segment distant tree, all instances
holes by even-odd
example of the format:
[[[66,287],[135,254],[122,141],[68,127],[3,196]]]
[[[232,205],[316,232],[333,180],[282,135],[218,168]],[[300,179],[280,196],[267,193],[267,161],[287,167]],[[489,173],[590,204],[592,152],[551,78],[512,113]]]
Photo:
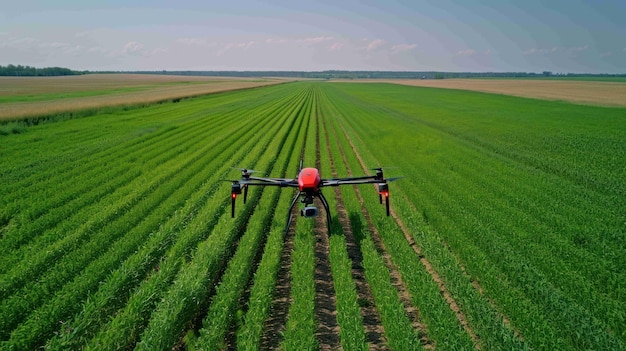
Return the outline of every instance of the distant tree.
[[[543,76],[548,77],[552,75],[552,72],[550,71],[543,71]]]
[[[0,76],[58,76],[73,75],[82,74],[82,73],[68,69],[69,68],[56,67],[38,68],[27,66],[8,64],[10,65],[4,66],[0,66]]]

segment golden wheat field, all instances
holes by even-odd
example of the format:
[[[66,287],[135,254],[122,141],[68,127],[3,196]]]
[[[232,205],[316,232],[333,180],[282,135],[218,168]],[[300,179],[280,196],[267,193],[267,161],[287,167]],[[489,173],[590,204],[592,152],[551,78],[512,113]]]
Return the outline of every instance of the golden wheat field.
[[[387,80],[393,83],[406,85],[439,88],[469,90],[500,94],[542,99],[564,101],[585,104],[607,106],[626,106],[626,83],[618,82],[551,80],[509,79],[450,79],[428,80],[399,80]]]
[[[211,77],[134,74],[91,74],[87,75],[54,77],[0,77],[0,120],[36,116],[102,107],[141,104],[207,94],[216,92],[234,90],[276,84],[285,81],[277,79],[266,79]]]

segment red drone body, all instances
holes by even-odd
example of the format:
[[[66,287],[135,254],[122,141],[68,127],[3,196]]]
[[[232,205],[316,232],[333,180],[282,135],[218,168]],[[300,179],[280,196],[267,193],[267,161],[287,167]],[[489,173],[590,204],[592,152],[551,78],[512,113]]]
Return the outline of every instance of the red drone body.
[[[316,168],[305,168],[300,171],[298,178],[299,191],[305,191],[305,189],[311,189],[315,191],[319,190],[319,186],[321,182],[321,178],[319,172]]]

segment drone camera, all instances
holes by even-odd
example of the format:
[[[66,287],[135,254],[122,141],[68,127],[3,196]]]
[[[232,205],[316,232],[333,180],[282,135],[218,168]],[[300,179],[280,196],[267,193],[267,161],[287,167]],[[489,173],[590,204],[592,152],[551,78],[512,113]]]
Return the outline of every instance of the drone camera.
[[[301,216],[308,218],[314,217],[317,216],[318,212],[318,210],[316,207],[312,206],[308,206],[301,210]]]

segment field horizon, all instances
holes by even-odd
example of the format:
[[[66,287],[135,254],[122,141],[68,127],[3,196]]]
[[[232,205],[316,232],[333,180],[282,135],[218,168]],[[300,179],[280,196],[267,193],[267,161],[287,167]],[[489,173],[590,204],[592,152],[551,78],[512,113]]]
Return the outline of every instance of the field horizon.
[[[297,80],[274,77],[235,77],[183,76],[155,74],[106,73],[56,77],[0,77],[0,123],[10,121],[108,107],[140,105],[191,97],[225,91],[258,87],[271,84],[278,84]],[[377,79],[331,80],[331,82],[388,83],[436,88],[465,90],[582,104],[612,107],[626,107],[626,82],[578,80],[543,79],[539,78],[525,79],[500,78],[494,79],[461,78],[463,79]]]

